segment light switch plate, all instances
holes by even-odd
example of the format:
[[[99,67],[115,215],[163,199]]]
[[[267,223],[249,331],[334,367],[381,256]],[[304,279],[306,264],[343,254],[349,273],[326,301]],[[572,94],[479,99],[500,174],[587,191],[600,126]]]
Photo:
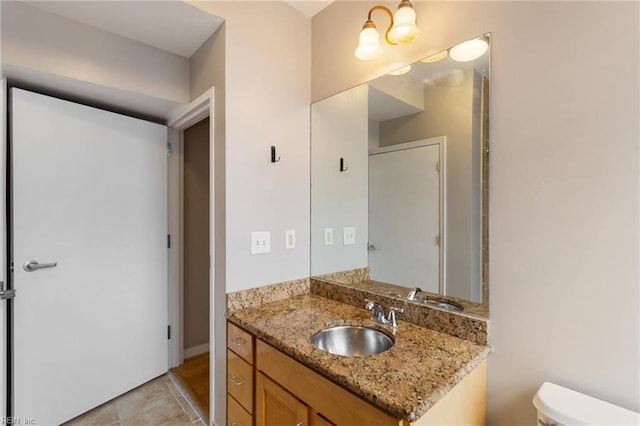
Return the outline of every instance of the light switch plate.
[[[325,228],[324,231],[324,244],[327,245],[333,245],[333,228]]]
[[[295,235],[295,230],[286,230],[285,233],[285,249],[294,249],[295,247],[296,242]]]
[[[269,253],[271,250],[270,232],[266,231],[261,232],[251,232],[251,254],[260,254]]]
[[[346,245],[354,245],[355,243],[355,235],[356,231],[355,227],[346,227],[344,228],[343,229],[343,244]]]

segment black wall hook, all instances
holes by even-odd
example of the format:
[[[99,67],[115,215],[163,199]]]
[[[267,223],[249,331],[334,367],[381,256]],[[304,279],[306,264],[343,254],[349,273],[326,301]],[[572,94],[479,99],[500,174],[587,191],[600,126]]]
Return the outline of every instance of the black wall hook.
[[[344,158],[341,157],[340,160],[340,166],[339,171],[342,172],[347,171],[348,169],[348,167],[344,167]]]
[[[281,161],[279,155],[276,160],[276,148],[275,146],[271,146],[271,162],[274,163]]]

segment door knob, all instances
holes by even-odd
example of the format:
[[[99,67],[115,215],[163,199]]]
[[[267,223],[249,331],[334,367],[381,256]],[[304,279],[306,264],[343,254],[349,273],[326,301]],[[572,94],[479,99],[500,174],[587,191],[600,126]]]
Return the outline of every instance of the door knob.
[[[39,269],[50,268],[56,267],[57,266],[57,262],[49,263],[45,263],[41,264],[34,260],[26,261],[23,265],[23,269],[27,272],[33,272]]]

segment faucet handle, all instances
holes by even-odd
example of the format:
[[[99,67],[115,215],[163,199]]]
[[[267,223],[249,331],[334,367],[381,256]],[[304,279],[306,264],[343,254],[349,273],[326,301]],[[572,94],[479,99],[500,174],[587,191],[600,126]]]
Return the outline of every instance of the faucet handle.
[[[394,329],[398,326],[396,317],[396,313],[400,313],[400,314],[404,313],[404,309],[403,308],[393,307],[393,306],[389,308],[388,318],[388,322]]]

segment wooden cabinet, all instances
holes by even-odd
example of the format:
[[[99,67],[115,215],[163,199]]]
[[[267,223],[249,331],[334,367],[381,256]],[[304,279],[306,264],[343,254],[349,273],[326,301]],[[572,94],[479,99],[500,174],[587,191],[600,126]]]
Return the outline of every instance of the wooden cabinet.
[[[338,425],[379,426],[416,426],[461,424],[473,426],[483,426],[486,421],[486,362],[482,363],[419,419],[412,423],[394,417],[314,371],[292,358],[235,326],[229,323],[229,335],[243,339],[247,342],[241,345],[230,343],[232,336],[228,340],[228,426],[279,426],[283,425],[298,426],[334,426]],[[234,347],[242,347],[243,357],[235,351]]]
[[[253,426],[254,400],[254,337],[250,334],[231,323],[227,323],[227,426]]]
[[[227,402],[227,419],[228,417],[227,426],[253,426],[253,416],[249,413],[232,397],[228,395]]]
[[[335,424],[331,422],[319,413],[314,410],[313,409],[310,415],[310,426],[336,426]]]
[[[259,372],[267,376],[287,391],[313,408],[314,414],[313,418],[314,424],[325,425],[347,425],[372,426],[403,425],[402,421],[392,416],[353,394],[264,342],[257,340],[256,345],[256,367]],[[259,415],[255,426],[279,426],[279,423],[261,423]],[[257,407],[263,405],[260,394],[256,394],[256,401]]]
[[[309,407],[259,371],[257,374],[256,393],[256,421],[257,425],[272,425],[309,426]]]
[[[243,359],[249,364],[253,365],[254,361],[254,336],[231,323],[228,323],[227,330],[227,347]]]

